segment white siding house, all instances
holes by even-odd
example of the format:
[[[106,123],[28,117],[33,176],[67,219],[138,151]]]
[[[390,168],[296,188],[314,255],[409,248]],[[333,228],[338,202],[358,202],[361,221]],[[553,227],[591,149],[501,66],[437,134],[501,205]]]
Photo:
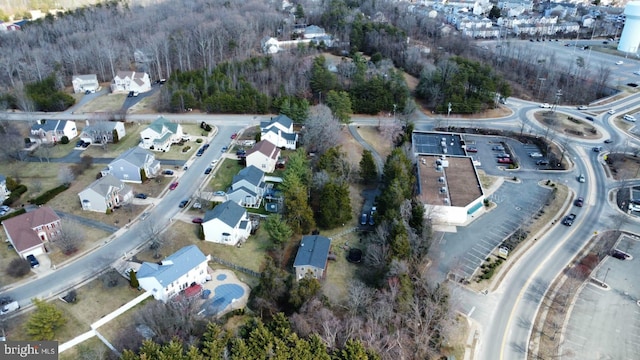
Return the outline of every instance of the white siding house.
[[[147,150],[137,147],[133,147],[123,153],[117,158],[112,161],[106,168],[101,171],[103,176],[110,174],[124,182],[142,183],[143,178],[140,172],[144,172],[146,178],[152,178],[159,174],[161,167],[160,162],[156,160],[154,154]]]
[[[298,138],[298,134],[293,131],[293,120],[286,116],[281,114],[267,122],[261,122],[261,140],[265,140],[270,142],[279,148],[283,148],[293,150],[295,150]]]
[[[180,142],[184,135],[181,124],[172,122],[161,115],[145,129],[141,131],[140,135],[141,139],[139,146],[146,149],[165,152],[169,150],[172,144]]]
[[[88,74],[86,75],[74,75],[72,81],[73,88],[75,93],[85,93],[86,91],[93,92],[98,91],[99,85],[96,74]]]
[[[151,85],[149,76],[147,73],[143,73],[131,71],[119,71],[113,79],[110,86],[112,93],[126,93],[130,91],[141,92],[139,93],[147,92],[151,90]]]
[[[281,153],[280,149],[270,142],[265,140],[261,140],[251,149],[246,152],[246,166],[254,166],[266,173],[270,173],[274,171],[276,167],[276,165]]]
[[[136,275],[140,285],[146,291],[151,293],[155,299],[165,302],[191,286],[201,284],[205,282],[209,279],[208,273],[207,258],[199,249],[196,245],[190,245],[179,250],[159,263],[154,263],[144,262],[141,266]]]
[[[110,174],[108,174],[93,182],[78,194],[81,204],[83,210],[105,213],[108,209],[112,209],[125,203],[132,199],[133,195],[132,188]]]
[[[36,124],[32,125],[30,131],[30,138],[33,142],[48,143],[57,143],[65,136],[70,140],[76,137],[78,133],[75,121],[71,120],[49,120],[43,119]]]
[[[247,210],[229,199],[228,201],[218,205],[213,209],[206,212],[202,225],[204,234],[205,241],[234,246],[248,238],[251,232],[251,222],[248,217]]]

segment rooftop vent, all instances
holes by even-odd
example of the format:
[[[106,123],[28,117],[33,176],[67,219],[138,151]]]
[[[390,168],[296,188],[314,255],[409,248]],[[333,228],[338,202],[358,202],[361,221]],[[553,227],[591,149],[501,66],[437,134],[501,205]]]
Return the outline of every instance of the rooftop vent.
[[[446,194],[447,192],[447,188],[445,187],[441,187],[440,189],[440,193]]]
[[[438,180],[440,183],[444,183],[445,182],[445,178],[443,177],[439,177]]]

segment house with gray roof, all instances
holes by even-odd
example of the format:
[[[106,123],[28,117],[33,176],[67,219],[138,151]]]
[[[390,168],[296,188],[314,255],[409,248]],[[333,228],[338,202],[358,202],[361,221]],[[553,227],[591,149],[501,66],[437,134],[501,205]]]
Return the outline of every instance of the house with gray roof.
[[[9,196],[10,195],[10,191],[8,189],[6,185],[6,178],[5,176],[0,174],[0,203],[4,202]]]
[[[304,30],[304,38],[307,39],[312,39],[325,36],[327,35],[324,28],[314,25],[308,25]]]
[[[213,209],[206,212],[203,221],[202,225],[205,241],[234,246],[248,238],[251,232],[252,225],[245,208],[231,200],[218,205]]]
[[[80,135],[80,140],[93,144],[116,143],[124,137],[126,133],[124,122],[114,121],[99,121],[91,124],[87,121],[86,125],[83,129]]]
[[[260,126],[261,130],[261,140],[266,140],[273,144],[277,147],[286,149],[295,150],[297,145],[298,135],[293,128],[293,120],[285,115],[281,114],[267,122],[261,122]]]
[[[165,152],[169,150],[172,144],[180,142],[184,135],[182,127],[179,123],[172,122],[163,116],[160,116],[145,129],[141,131],[140,135],[141,139],[139,146],[146,149]]]
[[[295,270],[297,280],[304,278],[307,274],[316,279],[321,279],[324,277],[327,266],[327,262],[329,255],[331,243],[330,239],[326,237],[318,235],[307,235],[302,238],[293,266]]]
[[[70,140],[76,137],[78,133],[75,121],[71,120],[51,120],[43,119],[31,126],[30,133],[30,138],[32,142],[43,143],[57,143],[65,136]]]
[[[266,189],[265,173],[255,166],[250,165],[241,170],[233,177],[230,191],[227,192],[227,198],[244,207],[258,208],[260,205]]]
[[[150,151],[137,147],[133,147],[123,153],[118,157],[108,164],[106,168],[100,172],[104,176],[110,174],[124,182],[141,183],[146,178],[152,178],[158,175],[161,169],[160,163]]]
[[[78,194],[81,204],[83,210],[104,213],[130,201],[133,197],[133,191],[132,187],[127,185],[112,175],[108,174],[92,183]]]
[[[72,85],[75,93],[84,93],[88,91],[93,92],[98,91],[99,85],[96,74],[88,74],[86,75],[74,75],[72,78]]]
[[[196,245],[191,245],[182,248],[158,263],[143,262],[136,274],[138,280],[141,287],[152,294],[156,300],[165,302],[183,291],[193,285],[199,285],[209,280],[207,258]]]

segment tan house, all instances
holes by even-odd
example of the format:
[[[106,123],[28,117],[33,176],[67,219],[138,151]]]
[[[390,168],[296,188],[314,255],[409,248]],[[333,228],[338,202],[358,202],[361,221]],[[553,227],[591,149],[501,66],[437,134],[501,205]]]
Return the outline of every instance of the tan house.
[[[247,151],[246,156],[246,166],[248,167],[252,165],[266,173],[270,173],[274,171],[276,167],[276,165],[281,153],[280,149],[270,142],[265,140],[263,140],[255,144],[253,148]]]
[[[30,255],[37,256],[47,252],[46,244],[50,241],[54,240],[62,233],[61,220],[55,212],[49,207],[42,206],[32,211],[3,221],[2,224],[8,240],[16,251],[23,259]]]

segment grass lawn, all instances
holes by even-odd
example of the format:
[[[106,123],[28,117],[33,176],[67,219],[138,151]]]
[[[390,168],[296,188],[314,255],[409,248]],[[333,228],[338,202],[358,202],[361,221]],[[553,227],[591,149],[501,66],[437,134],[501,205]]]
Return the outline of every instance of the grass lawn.
[[[104,343],[97,338],[98,337],[94,337],[87,340],[82,343],[75,346],[58,355],[60,360],[74,360],[82,358],[83,359],[100,359],[104,358],[103,355],[111,352]]]
[[[390,155],[392,148],[391,144],[386,144],[382,141],[380,141],[381,136],[376,126],[360,126],[357,130],[360,135],[378,154],[382,157],[383,161]],[[358,156],[358,163],[360,159]]]
[[[226,191],[231,185],[233,177],[241,170],[245,167],[240,165],[238,161],[233,159],[224,158],[218,166],[215,176],[212,177],[209,183],[208,188],[215,190],[213,191],[221,190]]]
[[[327,270],[325,279],[322,285],[323,292],[333,304],[338,304],[342,303],[346,300],[349,283],[356,278],[356,273],[359,267],[367,265],[361,264],[353,264],[345,260],[350,248],[358,248],[364,251],[364,247],[359,240],[359,235],[356,231],[342,236],[332,238],[331,249],[332,253],[336,255],[336,260],[328,262]]]
[[[91,101],[85,104],[74,112],[77,114],[87,113],[102,112],[114,112],[120,110],[126,99],[127,94],[116,94],[110,93],[105,95],[97,97]]]
[[[0,276],[0,286],[4,286],[10,283],[13,283],[29,277],[33,274],[31,271],[26,275],[22,277],[18,278],[14,278],[9,276],[4,273],[9,266],[12,260],[20,258],[19,257],[14,249],[9,249],[5,242],[0,247],[0,271],[2,271],[3,276]],[[2,230],[2,234],[4,234],[4,230]]]

